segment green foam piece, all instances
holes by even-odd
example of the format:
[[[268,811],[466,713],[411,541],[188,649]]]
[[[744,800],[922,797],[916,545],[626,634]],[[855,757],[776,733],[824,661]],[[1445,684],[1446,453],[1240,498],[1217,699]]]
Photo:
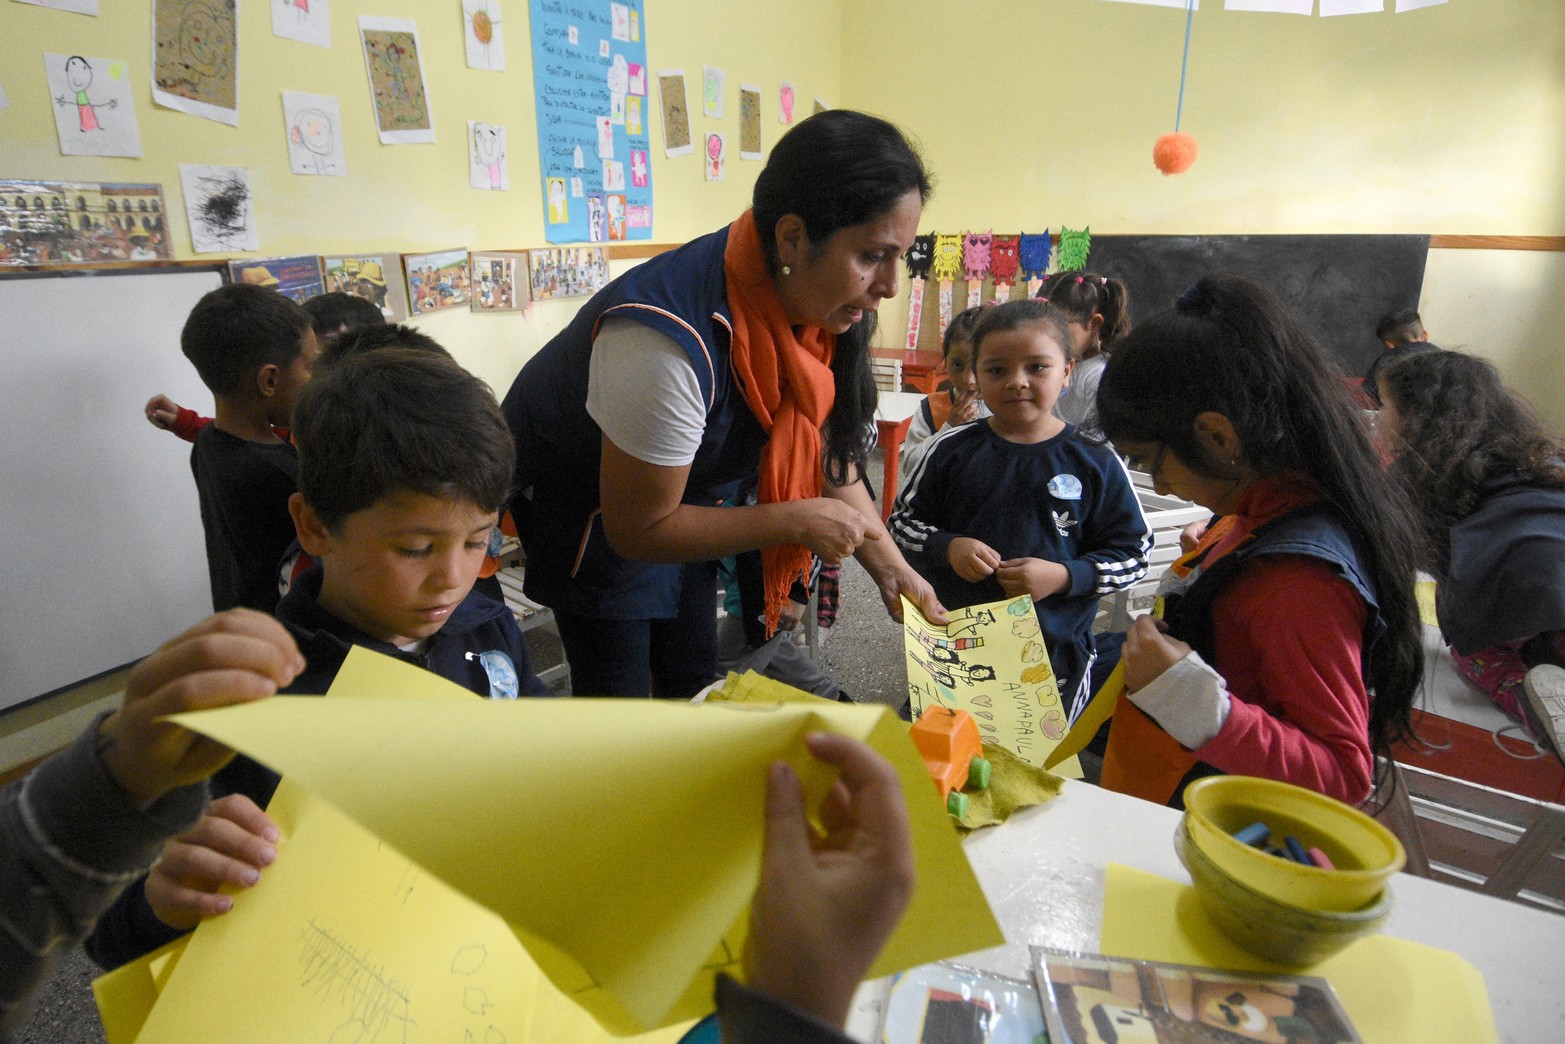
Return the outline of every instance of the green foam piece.
[[[969,805],[969,798],[960,792],[954,790],[947,798],[947,812],[959,820],[966,815]]]
[[[970,762],[968,782],[970,788],[978,790],[984,790],[988,788],[991,782],[992,768],[991,764],[987,759],[976,757]]]

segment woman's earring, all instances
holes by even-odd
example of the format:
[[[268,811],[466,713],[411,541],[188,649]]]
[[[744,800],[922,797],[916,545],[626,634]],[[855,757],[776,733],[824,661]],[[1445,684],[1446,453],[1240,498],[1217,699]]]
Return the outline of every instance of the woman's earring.
[[[785,276],[791,275],[791,267],[787,265],[783,265],[781,269],[782,274]]]

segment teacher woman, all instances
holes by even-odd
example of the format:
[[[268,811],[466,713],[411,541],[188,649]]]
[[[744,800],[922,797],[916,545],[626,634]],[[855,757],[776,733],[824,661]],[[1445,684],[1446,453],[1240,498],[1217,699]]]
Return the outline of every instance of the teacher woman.
[[[715,560],[734,553],[762,549],[768,621],[774,621],[794,580],[807,573],[811,552],[832,563],[854,554],[876,581],[889,611],[898,618],[903,594],[939,621],[945,619],[931,587],[906,563],[884,528],[861,476],[876,400],[867,354],[878,304],[896,293],[900,258],[913,240],[930,183],[920,159],[894,125],[866,114],[834,109],[804,120],[779,140],[755,185],[752,208],[727,227],[649,260],[604,287],[520,372],[502,405],[518,447],[518,492],[512,505],[527,558],[525,593],[555,611],[577,694],[687,698],[715,678]],[[746,480],[755,480],[758,504],[725,507]]]

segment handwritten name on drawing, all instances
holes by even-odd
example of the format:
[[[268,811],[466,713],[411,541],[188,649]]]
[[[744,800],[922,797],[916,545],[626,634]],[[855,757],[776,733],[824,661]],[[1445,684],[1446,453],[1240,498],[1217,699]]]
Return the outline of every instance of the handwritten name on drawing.
[[[348,1009],[344,1020],[332,1034],[332,1040],[379,1041],[383,1032],[393,1041],[407,1041],[413,1021],[409,996],[405,986],[384,974],[384,967],[371,964],[366,957],[312,918],[301,934],[300,956],[300,985],[321,999],[332,1000]]]

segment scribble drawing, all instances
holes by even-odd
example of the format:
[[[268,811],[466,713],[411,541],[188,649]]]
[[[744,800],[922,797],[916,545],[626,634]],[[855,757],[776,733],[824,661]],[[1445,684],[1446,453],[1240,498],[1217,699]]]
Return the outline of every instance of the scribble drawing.
[[[487,958],[487,949],[482,943],[464,947],[456,952],[452,960],[450,967],[453,973],[466,976],[474,974],[481,969]]]
[[[231,109],[236,107],[236,78],[235,73],[237,46],[235,6],[230,0],[158,0],[156,17],[155,81],[160,89],[188,99]]]
[[[344,1019],[330,1034],[330,1044],[371,1044],[382,1040],[406,1042],[415,1020],[411,1017],[411,1004],[406,988],[399,982],[386,976],[383,967],[374,965],[332,931],[312,918],[301,934],[300,955],[300,985],[320,1000],[332,1001],[348,1009]]]
[[[374,30],[363,33],[380,130],[428,129],[430,123],[425,100],[425,91],[419,67],[416,37],[408,32]]]
[[[60,95],[55,98],[56,103],[63,107],[75,104],[78,109],[80,129],[83,133],[103,129],[97,115],[98,108],[111,109],[117,107],[117,99],[111,98],[97,103],[91,102],[88,89],[92,83],[94,73],[88,61],[80,56],[70,56],[65,62],[64,73],[67,84],[73,93],[72,96]]]
[[[225,246],[233,245],[247,234],[250,196],[248,185],[244,177],[234,173],[216,173],[202,176],[197,180],[201,198],[195,212],[205,238],[221,242]]]
[[[289,133],[290,143],[306,164],[314,167],[316,174],[324,174],[335,168],[336,164],[332,159],[336,137],[336,129],[330,115],[318,108],[308,107],[296,111]]]

